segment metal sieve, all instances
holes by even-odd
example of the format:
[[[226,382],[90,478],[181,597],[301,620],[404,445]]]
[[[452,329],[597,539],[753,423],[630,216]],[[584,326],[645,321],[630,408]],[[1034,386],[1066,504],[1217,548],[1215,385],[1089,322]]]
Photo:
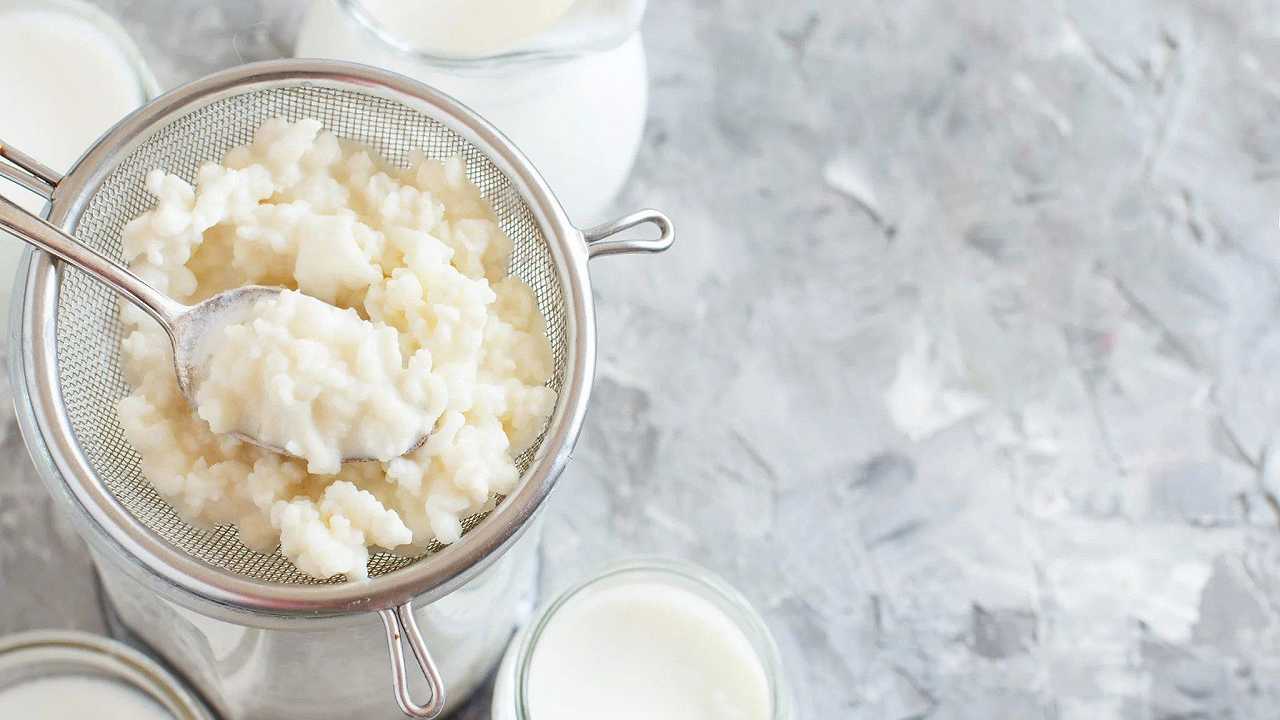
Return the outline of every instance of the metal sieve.
[[[116,404],[128,391],[118,355],[121,336],[117,296],[83,272],[40,253],[31,264],[23,292],[15,375],[32,399],[31,419],[23,428],[28,441],[46,446],[66,491],[90,522],[145,571],[202,600],[255,613],[309,617],[377,611],[387,630],[397,700],[406,714],[430,718],[443,707],[444,688],[414,620],[412,603],[430,602],[466,582],[500,555],[537,510],[569,458],[585,413],[594,366],[594,317],[587,267],[589,257],[620,252],[665,250],[674,239],[670,222],[660,212],[644,210],[587,231],[576,229],[530,162],[498,131],[457,101],[410,79],[374,68],[338,62],[285,60],[246,65],[213,75],[161,96],[111,128],[64,177],[0,143],[0,174],[50,198],[49,221],[100,253],[120,262],[122,226],[154,204],[144,187],[145,174],[156,167],[192,180],[198,167],[249,141],[267,118],[316,119],[339,136],[369,145],[391,163],[402,166],[415,148],[432,158],[464,157],[469,177],[493,207],[500,225],[515,245],[508,271],[532,287],[554,355],[554,373],[548,385],[559,394],[553,414],[539,440],[517,459],[522,481],[493,511],[466,519],[464,538],[451,546],[433,545],[414,558],[378,552],[369,560],[369,581],[315,580],[304,575],[279,554],[260,554],[243,546],[232,527],[200,528],[185,522],[150,486],[116,416]],[[409,696],[400,639],[406,638],[432,689],[430,701],[418,705]],[[659,228],[657,239],[618,239],[611,236],[646,222]]]

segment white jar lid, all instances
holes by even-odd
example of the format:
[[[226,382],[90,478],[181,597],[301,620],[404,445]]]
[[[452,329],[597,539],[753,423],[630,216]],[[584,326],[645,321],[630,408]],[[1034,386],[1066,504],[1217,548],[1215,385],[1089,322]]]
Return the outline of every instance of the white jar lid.
[[[37,706],[52,709],[76,710],[70,703],[94,702],[93,717],[168,718],[175,720],[214,720],[214,716],[180,679],[143,654],[119,642],[87,633],[62,631],[35,631],[0,637],[0,715],[4,715],[7,702],[14,709]]]

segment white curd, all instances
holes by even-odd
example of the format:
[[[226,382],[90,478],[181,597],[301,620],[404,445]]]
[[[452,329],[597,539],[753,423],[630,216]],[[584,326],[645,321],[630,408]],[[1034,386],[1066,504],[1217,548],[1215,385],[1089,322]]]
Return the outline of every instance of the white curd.
[[[203,377],[196,391],[197,411],[215,433],[238,432],[307,460],[309,473],[336,474],[344,457],[388,461],[405,453],[429,432],[443,410],[447,395],[444,378],[431,372],[431,352],[424,347],[403,359],[395,327],[362,319],[353,309],[341,309],[292,290],[275,297],[257,301],[242,321],[221,328],[205,342],[213,348],[200,369]]]
[[[64,1],[56,2],[0,2],[0,27],[5,35],[0,45],[0,88],[5,96],[0,106],[0,139],[56,170],[65,171],[109,127],[143,102],[151,82],[115,23],[94,8]],[[0,308],[6,308],[18,260],[27,245],[19,240],[0,233]],[[0,193],[32,212],[41,212],[45,200],[7,181],[0,181]]]
[[[119,417],[150,481],[188,520],[199,525],[235,524],[245,544],[265,552],[277,547],[309,576],[364,578],[370,546],[411,552],[434,539],[449,544],[461,536],[461,520],[514,488],[519,476],[513,458],[536,439],[554,405],[555,393],[546,386],[553,360],[541,317],[529,286],[505,273],[512,246],[480,192],[467,178],[461,158],[439,161],[415,157],[407,169],[387,168],[364,148],[339,139],[314,121],[271,120],[258,131],[253,142],[198,170],[194,185],[155,169],[146,180],[156,207],[126,225],[121,242],[132,270],[162,291],[187,304],[244,284],[283,286],[349,311],[336,313],[295,294],[262,308],[251,321],[233,327],[199,389],[199,411],[192,410],[177,388],[167,336],[148,316],[127,303],[120,306],[128,333],[121,343],[126,376],[134,390],[119,404]],[[296,442],[311,463],[254,447],[218,431],[253,425]],[[426,444],[401,458],[390,447],[424,427],[433,428]],[[334,464],[346,447],[366,448],[387,461]]]
[[[173,716],[140,690],[112,680],[90,676],[61,675],[38,678],[0,689],[0,718],[30,720],[69,720],[73,718],[92,718],[96,720],[173,720]]]

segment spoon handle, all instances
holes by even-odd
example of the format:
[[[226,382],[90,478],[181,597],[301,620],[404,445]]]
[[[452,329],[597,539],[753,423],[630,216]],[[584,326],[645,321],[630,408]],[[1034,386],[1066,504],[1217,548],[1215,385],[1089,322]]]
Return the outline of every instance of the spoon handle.
[[[36,247],[49,253],[87,273],[122,295],[156,319],[170,334],[174,319],[188,308],[153,288],[124,267],[76,240],[58,228],[23,209],[7,198],[0,196],[0,227]]]

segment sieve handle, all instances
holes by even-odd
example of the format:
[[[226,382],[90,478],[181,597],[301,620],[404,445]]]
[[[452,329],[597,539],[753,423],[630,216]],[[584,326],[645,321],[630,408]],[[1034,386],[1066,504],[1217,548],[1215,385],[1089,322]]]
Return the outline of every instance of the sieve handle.
[[[62,179],[61,174],[39,162],[30,156],[12,147],[0,140],[0,155],[6,162],[0,163],[0,175],[47,199],[51,198],[53,191]]]
[[[589,257],[594,257],[620,253],[643,252],[655,253],[667,250],[674,242],[674,231],[671,221],[665,214],[653,209],[642,209],[615,220],[584,230],[583,235],[586,243]],[[643,224],[652,224],[659,229],[659,237],[651,239],[625,238],[612,240],[613,236]]]
[[[393,688],[399,707],[406,716],[417,718],[434,718],[443,710],[445,702],[445,691],[441,677],[425,645],[413,614],[411,600],[393,609],[384,609],[379,611],[387,633],[391,664]],[[401,642],[402,636],[407,640],[431,690],[431,695],[426,704],[417,705],[410,695]]]

